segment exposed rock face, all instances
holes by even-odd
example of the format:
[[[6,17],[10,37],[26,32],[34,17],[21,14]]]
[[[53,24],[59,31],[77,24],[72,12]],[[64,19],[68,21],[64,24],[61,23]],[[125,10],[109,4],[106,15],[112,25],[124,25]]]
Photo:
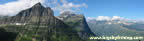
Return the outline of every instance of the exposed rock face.
[[[59,16],[57,17],[62,20],[67,24],[70,26],[72,26],[75,30],[76,28],[76,32],[77,31],[79,36],[84,39],[86,39],[90,37],[91,36],[95,36],[93,32],[92,33],[86,21],[84,16],[80,14],[75,14],[69,11],[67,11],[63,13]]]
[[[54,18],[53,11],[52,12],[51,8],[47,7],[47,8],[44,7],[39,3],[33,6],[33,7],[22,11],[15,16],[12,17],[7,21],[14,24],[15,23],[20,23],[22,24],[27,23],[24,25],[17,25],[19,26],[15,25],[9,25],[5,26],[8,31],[15,32],[20,32],[19,38],[15,39],[18,41],[84,41],[77,35],[76,31],[75,31],[70,27],[64,23],[60,20],[55,17]]]
[[[27,23],[35,23],[39,21],[41,21],[42,23],[42,21],[46,23],[48,22],[49,18],[53,19],[54,18],[53,13],[53,12],[50,7],[44,8],[46,7],[44,7],[39,3],[33,6],[33,7],[26,10],[21,11],[20,13],[13,17],[11,19],[12,22]],[[45,19],[46,20],[41,20],[41,19]]]

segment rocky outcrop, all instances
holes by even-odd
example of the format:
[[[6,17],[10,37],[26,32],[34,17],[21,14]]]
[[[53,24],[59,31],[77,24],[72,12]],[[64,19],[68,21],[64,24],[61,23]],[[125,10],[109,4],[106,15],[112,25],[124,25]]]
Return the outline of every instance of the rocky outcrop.
[[[78,34],[81,38],[86,39],[87,39],[91,36],[96,36],[94,34],[90,29],[86,21],[85,17],[81,14],[75,14],[69,11],[66,11],[59,16],[57,17],[62,20],[67,24],[77,31]]]

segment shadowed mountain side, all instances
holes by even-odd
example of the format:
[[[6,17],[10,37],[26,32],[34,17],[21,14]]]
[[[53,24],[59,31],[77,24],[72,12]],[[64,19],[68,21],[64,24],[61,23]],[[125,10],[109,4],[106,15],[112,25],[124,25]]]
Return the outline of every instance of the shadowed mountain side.
[[[6,30],[2,28],[0,28],[0,41],[14,41],[18,33],[10,32],[6,32]]]

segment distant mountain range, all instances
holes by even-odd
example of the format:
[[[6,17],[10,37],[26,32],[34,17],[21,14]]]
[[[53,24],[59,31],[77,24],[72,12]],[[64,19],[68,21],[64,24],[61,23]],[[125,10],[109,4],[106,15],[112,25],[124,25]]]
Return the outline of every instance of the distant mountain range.
[[[117,35],[124,36],[144,36],[144,28],[143,30],[144,26],[144,23],[141,21],[136,21],[138,22],[131,20],[122,19],[110,20],[103,20],[89,19],[91,20],[87,19],[88,21],[87,22],[89,26],[94,33],[99,36],[104,36],[102,35],[107,36],[113,36],[111,35],[115,36],[119,36]]]

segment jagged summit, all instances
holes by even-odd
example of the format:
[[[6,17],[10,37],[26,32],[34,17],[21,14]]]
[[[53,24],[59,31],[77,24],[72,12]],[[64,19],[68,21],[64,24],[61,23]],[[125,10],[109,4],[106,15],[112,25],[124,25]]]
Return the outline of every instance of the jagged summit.
[[[32,7],[40,7],[38,6],[43,7],[41,3],[40,2],[36,4]]]
[[[81,14],[77,14],[73,12],[69,11],[64,11],[63,14],[62,12],[58,18],[62,20],[64,20],[68,18],[70,18],[74,16],[81,17],[85,17]]]
[[[65,16],[68,15],[66,16],[70,15],[72,16],[77,15],[73,12],[69,11],[66,11],[62,13],[61,12],[60,16]]]
[[[39,19],[37,18],[39,18],[44,19],[45,17],[45,19],[52,16],[53,17],[54,17],[53,10],[49,7],[45,7],[40,4],[42,3],[37,3],[37,4],[28,9],[22,11],[15,16],[12,17],[11,20],[13,23],[18,23],[16,22],[21,23],[31,22],[35,23],[33,22],[38,22]],[[42,18],[42,17],[43,17],[44,18]],[[45,21],[46,23],[46,20]],[[43,22],[44,22],[44,21],[43,20]]]
[[[65,11],[60,14],[76,14],[74,12],[70,11]]]

